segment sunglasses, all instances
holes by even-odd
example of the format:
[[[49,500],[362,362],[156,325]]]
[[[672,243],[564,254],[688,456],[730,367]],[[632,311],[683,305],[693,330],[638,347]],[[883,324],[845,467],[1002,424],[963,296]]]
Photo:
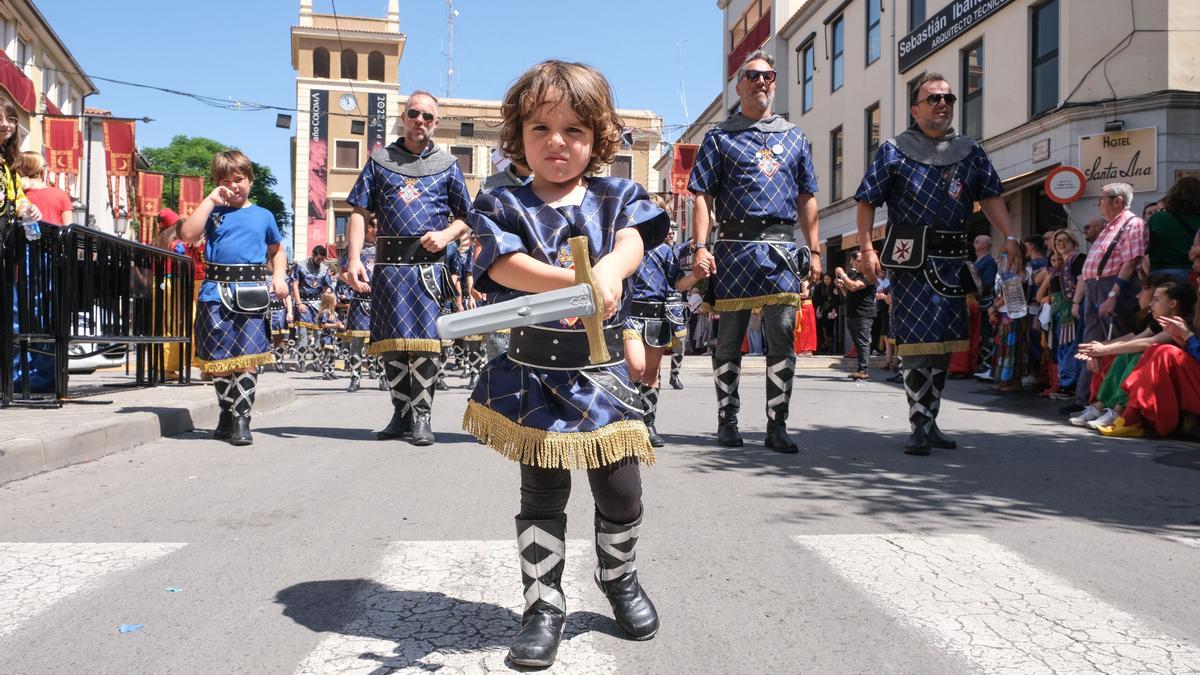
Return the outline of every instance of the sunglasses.
[[[743,71],[743,77],[752,82],[757,82],[761,77],[764,82],[770,84],[776,80],[777,74],[775,70],[756,70],[748,69]]]
[[[427,123],[433,122],[435,118],[435,115],[414,109],[410,109],[405,113],[409,119],[416,119],[420,117]]]
[[[931,106],[934,106],[940,103],[944,102],[948,105],[953,105],[956,103],[957,99],[956,95],[952,94],[932,94],[925,98],[924,102]]]

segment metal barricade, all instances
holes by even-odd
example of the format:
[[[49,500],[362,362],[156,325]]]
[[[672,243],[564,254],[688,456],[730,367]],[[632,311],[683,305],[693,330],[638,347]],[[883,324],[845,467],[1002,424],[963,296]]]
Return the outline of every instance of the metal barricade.
[[[59,403],[68,400],[70,346],[91,344],[96,351],[135,351],[134,375],[137,386],[153,386],[164,381],[168,371],[175,371],[179,382],[189,381],[194,293],[193,261],[187,257],[127,240],[97,230],[74,225],[64,227],[42,224],[43,237],[29,242],[20,226],[9,228],[0,251],[0,281],[6,301],[0,307],[0,328],[7,351],[0,363],[0,404],[9,405],[15,400],[33,400],[30,384],[31,354],[54,354],[54,399]],[[19,359],[17,370],[21,377],[14,377],[14,353]],[[179,345],[171,348],[171,363],[167,363],[167,345]],[[14,380],[21,379],[19,398]]]

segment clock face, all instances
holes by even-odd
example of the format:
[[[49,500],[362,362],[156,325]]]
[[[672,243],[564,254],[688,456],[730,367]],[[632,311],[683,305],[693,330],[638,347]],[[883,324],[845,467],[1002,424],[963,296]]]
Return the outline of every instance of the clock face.
[[[357,108],[357,104],[356,97],[350,93],[345,93],[339,99],[339,105],[342,110],[349,112]]]

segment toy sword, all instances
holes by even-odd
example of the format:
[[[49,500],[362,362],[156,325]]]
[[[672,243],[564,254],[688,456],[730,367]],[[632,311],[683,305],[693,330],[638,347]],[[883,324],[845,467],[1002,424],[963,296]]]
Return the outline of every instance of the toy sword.
[[[523,296],[506,301],[439,317],[436,322],[437,333],[443,340],[491,332],[502,329],[527,326],[577,316],[583,321],[589,344],[589,361],[595,364],[608,362],[611,358],[603,334],[603,302],[592,273],[587,236],[579,236],[568,239],[574,262],[575,284],[566,288]]]

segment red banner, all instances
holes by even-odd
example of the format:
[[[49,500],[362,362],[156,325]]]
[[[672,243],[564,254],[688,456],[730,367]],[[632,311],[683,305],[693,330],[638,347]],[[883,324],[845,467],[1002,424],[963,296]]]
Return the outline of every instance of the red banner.
[[[78,120],[74,118],[58,118],[47,116],[43,124],[43,142],[47,167],[50,173],[59,174],[78,175],[82,156],[82,134],[80,133]]]
[[[134,158],[135,146],[135,121],[104,120],[104,140],[107,162],[107,172],[110,178],[117,176],[133,176],[135,172]]]
[[[162,208],[162,202],[164,182],[163,174],[148,172],[138,172],[137,193],[138,211],[141,215],[143,222],[152,222]],[[157,228],[149,228],[152,232]]]
[[[21,69],[10,59],[6,53],[0,50],[0,85],[10,96],[17,106],[29,113],[35,113],[37,103],[36,88],[32,80],[27,77]]]
[[[196,176],[180,176],[179,183],[178,215],[183,219],[187,218],[200,204],[204,197],[204,178]]]
[[[688,183],[698,150],[698,145],[692,144],[674,143],[673,161],[671,171],[671,192],[678,194],[688,194]]]

